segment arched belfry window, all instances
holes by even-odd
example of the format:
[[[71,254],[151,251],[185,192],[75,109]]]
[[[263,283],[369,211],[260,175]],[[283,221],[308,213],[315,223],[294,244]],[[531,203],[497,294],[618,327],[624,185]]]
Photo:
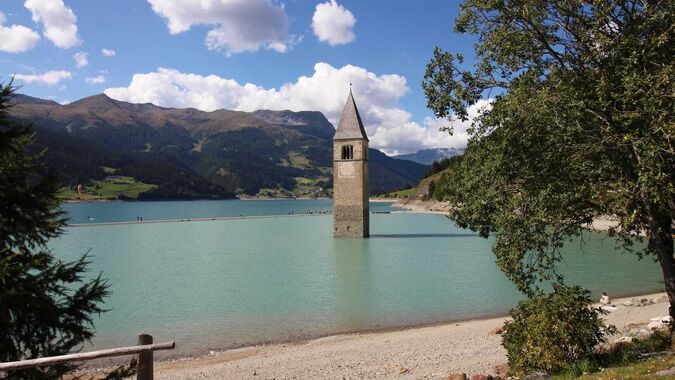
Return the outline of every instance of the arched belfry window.
[[[353,146],[351,145],[346,145],[342,146],[342,151],[341,158],[343,159],[350,160],[354,158],[353,155]]]

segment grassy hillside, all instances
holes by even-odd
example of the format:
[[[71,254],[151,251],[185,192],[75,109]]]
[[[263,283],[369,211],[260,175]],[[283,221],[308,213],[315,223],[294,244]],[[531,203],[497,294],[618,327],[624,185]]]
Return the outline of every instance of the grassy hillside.
[[[441,187],[446,178],[455,168],[460,162],[462,156],[455,156],[434,162],[425,173],[425,177],[418,184],[394,191],[382,193],[379,196],[386,198],[433,198],[437,200],[441,200],[443,196]]]
[[[128,189],[118,194],[125,197],[131,194],[141,199],[231,198],[236,195],[327,196],[332,185],[332,136],[336,130],[320,112],[258,111],[252,113],[223,110],[205,112],[194,109],[176,109],[159,107],[149,104],[132,104],[111,99],[104,95],[97,95],[64,105],[20,95],[15,98],[10,114],[15,119],[33,123],[37,131],[36,151],[47,148],[46,163],[60,173],[66,186],[102,186],[100,182],[110,175],[103,167],[115,169],[115,175],[131,177],[140,183],[156,185],[136,193]],[[370,150],[370,193],[378,193],[413,185],[421,178],[427,167],[410,161],[391,158],[376,150]]]
[[[149,184],[139,181],[132,177],[124,176],[108,176],[101,180],[93,180],[89,186],[79,186],[79,191],[77,186],[70,188],[63,188],[58,195],[60,199],[77,200],[94,200],[133,199],[137,199],[140,195],[153,189],[157,188],[157,185]],[[103,168],[110,173],[114,172],[114,168]]]

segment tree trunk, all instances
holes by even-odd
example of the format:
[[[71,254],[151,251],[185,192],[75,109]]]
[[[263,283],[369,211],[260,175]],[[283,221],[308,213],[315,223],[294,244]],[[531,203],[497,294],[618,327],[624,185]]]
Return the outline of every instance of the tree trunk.
[[[673,257],[674,244],[672,233],[672,221],[669,208],[665,208],[652,204],[649,208],[649,230],[648,232],[649,246],[655,253],[658,259],[663,275],[670,304],[669,313],[674,322],[671,325],[671,337],[675,337],[675,261]],[[671,342],[675,347],[675,339]]]

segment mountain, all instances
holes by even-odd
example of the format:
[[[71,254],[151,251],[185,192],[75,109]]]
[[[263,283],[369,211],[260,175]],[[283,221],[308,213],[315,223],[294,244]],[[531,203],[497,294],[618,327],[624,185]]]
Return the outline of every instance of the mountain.
[[[326,196],[332,185],[332,139],[335,129],[321,112],[306,111],[302,112],[261,110],[253,112],[222,110],[206,112],[191,108],[181,109],[159,107],[151,104],[135,104],[114,100],[101,93],[66,105],[22,95],[15,95],[9,114],[16,120],[33,123],[36,130],[35,150],[47,148],[46,162],[60,172],[67,186],[87,185],[94,190],[129,182],[145,185],[138,198],[156,199],[229,198],[236,194],[286,196]],[[370,193],[380,193],[418,182],[427,167],[418,163],[389,157],[378,151],[370,149]]]
[[[436,161],[442,160],[442,159],[459,155],[463,154],[465,149],[463,148],[458,149],[454,148],[432,148],[430,149],[426,149],[420,150],[415,153],[406,154],[394,156],[394,158],[408,160],[425,165],[429,165]]]

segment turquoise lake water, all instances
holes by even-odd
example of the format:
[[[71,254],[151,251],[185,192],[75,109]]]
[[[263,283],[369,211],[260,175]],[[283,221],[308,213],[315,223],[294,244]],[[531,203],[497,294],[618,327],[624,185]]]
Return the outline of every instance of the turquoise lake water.
[[[67,228],[65,236],[50,243],[56,255],[71,261],[91,248],[94,272],[102,271],[110,281],[113,294],[105,304],[109,311],[96,320],[97,333],[93,349],[135,344],[135,334],[142,331],[152,334],[156,341],[176,340],[177,350],[167,355],[183,355],[264,342],[288,340],[344,332],[388,328],[474,318],[506,313],[522,296],[498,269],[490,249],[493,239],[483,239],[468,231],[460,229],[442,215],[403,213],[371,215],[371,239],[353,240],[332,239],[332,215],[288,216],[276,218],[74,227]],[[591,289],[596,297],[603,290],[614,296],[660,291],[663,287],[658,266],[650,260],[639,261],[635,255],[618,253],[604,234],[590,232],[584,235],[584,245],[574,242],[567,245],[562,270],[571,280]],[[289,201],[119,202],[64,205],[76,221],[125,221],[142,214],[145,220],[250,215],[269,215],[331,210],[330,200]],[[388,203],[374,203],[370,208],[385,212],[391,208]]]

